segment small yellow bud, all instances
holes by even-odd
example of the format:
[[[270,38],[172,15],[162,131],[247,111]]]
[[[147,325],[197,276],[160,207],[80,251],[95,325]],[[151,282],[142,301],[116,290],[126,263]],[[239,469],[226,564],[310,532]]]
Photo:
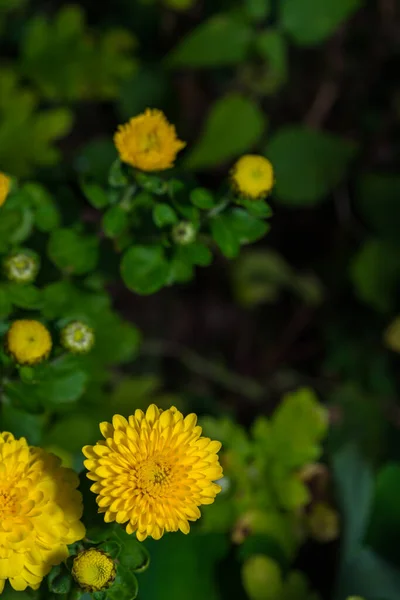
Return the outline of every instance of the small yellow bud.
[[[18,320],[13,322],[6,335],[6,347],[9,352],[17,363],[21,365],[31,365],[36,364],[47,358],[50,353],[52,346],[52,341],[50,333],[44,325],[38,321],[32,320]]]
[[[73,561],[72,574],[75,580],[81,588],[88,592],[94,592],[106,589],[112,584],[115,578],[116,574],[115,564],[111,557],[103,551],[94,548],[90,548],[79,553]]]
[[[327,504],[322,502],[319,502],[313,506],[310,513],[307,517],[307,523],[309,532],[312,538],[320,542],[326,543],[337,539],[339,532],[339,516],[336,510],[335,510]]]
[[[66,349],[73,353],[80,354],[84,354],[90,351],[94,344],[95,339],[93,330],[89,326],[82,322],[78,321],[75,321],[70,323],[61,330],[61,343]]]

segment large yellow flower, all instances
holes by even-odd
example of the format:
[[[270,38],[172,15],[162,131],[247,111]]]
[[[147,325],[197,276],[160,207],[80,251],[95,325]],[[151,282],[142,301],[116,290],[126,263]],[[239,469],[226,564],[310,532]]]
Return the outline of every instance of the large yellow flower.
[[[143,113],[131,119],[128,123],[119,126],[118,130],[114,137],[114,141],[122,161],[144,171],[156,171],[172,168],[177,154],[186,144],[177,137],[175,127],[169,123],[165,116],[160,110],[148,109]]]
[[[6,200],[10,190],[11,182],[10,178],[6,175],[4,173],[0,172],[0,206],[2,206]]]
[[[13,322],[7,334],[6,341],[7,349],[13,357],[17,363],[21,364],[30,365],[38,363],[48,357],[52,347],[52,339],[48,330],[42,323],[34,320],[18,320]]]
[[[260,199],[266,197],[272,189],[274,185],[274,173],[272,165],[268,159],[258,155],[244,155],[234,165],[231,172],[231,180],[235,191],[245,198],[254,199]]]
[[[201,515],[198,506],[205,504],[212,504],[221,487],[212,482],[223,477],[217,454],[221,447],[221,443],[201,436],[202,428],[196,425],[197,417],[193,413],[185,417],[174,407],[164,411],[151,404],[146,413],[138,409],[127,421],[123,416],[115,415],[111,424],[104,422],[100,424],[100,430],[106,441],[99,441],[96,445],[83,447],[83,452],[87,458],[84,464],[89,471],[87,477],[95,482],[90,489],[97,494],[97,502],[106,522],[127,523],[126,529],[129,534],[135,532],[140,542],[148,536],[158,539],[166,532],[180,530],[187,535],[190,529],[189,521],[196,521]]]
[[[58,564],[69,556],[67,545],[82,539],[85,534],[85,529],[80,520],[82,513],[82,496],[76,489],[80,480],[71,469],[61,468],[59,459],[39,448],[29,446],[24,438],[16,440],[12,433],[0,433],[0,594],[8,578],[14,590],[20,591],[25,590],[27,586],[37,589],[43,578],[50,570],[52,566]]]

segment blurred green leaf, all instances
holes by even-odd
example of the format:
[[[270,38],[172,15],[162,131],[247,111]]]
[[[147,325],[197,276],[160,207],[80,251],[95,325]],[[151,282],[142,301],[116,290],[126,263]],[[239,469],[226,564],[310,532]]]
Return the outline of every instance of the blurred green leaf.
[[[191,169],[203,169],[229,160],[247,151],[255,145],[263,133],[266,125],[264,115],[254,102],[237,93],[232,93],[220,99],[213,105],[205,123],[203,131],[199,139],[187,157],[186,162],[187,167]]]
[[[366,173],[359,180],[356,199],[358,208],[362,216],[373,231],[383,236],[390,241],[394,243],[398,243],[398,233],[400,226],[400,209],[398,200],[400,195],[400,176],[372,173]]]
[[[153,220],[157,227],[163,227],[167,225],[171,225],[178,222],[178,218],[173,208],[165,203],[156,203],[153,209]]]
[[[162,247],[158,246],[133,246],[127,250],[122,259],[121,264],[121,274],[124,281],[129,289],[139,294],[145,295],[154,293],[166,284],[169,271],[168,263]]]
[[[280,18],[282,27],[288,32],[296,43],[302,45],[313,45],[321,42],[334,33],[337,28],[361,6],[363,0],[283,0],[280,4]]]
[[[99,185],[95,183],[89,182],[82,180],[81,183],[81,188],[83,193],[91,205],[98,209],[101,209],[105,207],[109,204],[108,196],[103,188]]]
[[[256,41],[256,47],[259,54],[267,63],[267,74],[265,82],[263,84],[263,90],[269,94],[274,94],[285,84],[288,76],[288,60],[287,43],[285,38],[281,31],[272,28],[268,28],[258,34]]]
[[[32,285],[22,285],[14,283],[8,284],[8,296],[11,302],[16,306],[20,308],[29,309],[40,309],[43,304],[42,294],[40,289]]]
[[[168,64],[173,67],[209,67],[207,68],[236,64],[245,59],[251,39],[252,33],[248,25],[244,22],[237,21],[228,15],[218,14],[201,24],[186,36],[168,56]]]
[[[392,309],[395,299],[395,293],[397,288],[400,271],[400,257],[395,246],[380,240],[370,238],[366,240],[353,258],[349,268],[350,277],[356,293],[360,300],[364,301],[375,309],[381,312],[386,312]]]
[[[400,566],[400,551],[398,543],[398,532],[400,528],[400,465],[396,463],[389,463],[382,468],[378,474],[376,481],[369,526],[366,539],[367,543],[381,556],[392,562]]]
[[[129,224],[129,218],[127,213],[118,205],[110,207],[103,216],[102,223],[103,229],[106,236],[110,238],[114,238],[120,235],[128,228]]]
[[[345,177],[348,166],[355,154],[356,145],[331,134],[314,131],[303,126],[288,126],[279,130],[272,138],[267,147],[267,154],[274,167],[276,179],[275,191],[277,200],[290,205],[313,205],[323,200],[341,181]]]
[[[212,218],[210,223],[211,233],[216,243],[224,255],[228,258],[234,258],[238,255],[240,247],[240,243],[232,229],[229,219],[224,215],[219,215]]]
[[[370,514],[374,483],[371,469],[355,446],[351,444],[345,446],[335,453],[333,457],[333,466],[335,483],[344,524],[342,546],[342,562],[346,563],[355,556],[360,549],[366,533]]]
[[[95,268],[98,260],[98,240],[93,236],[83,236],[70,229],[65,229],[54,230],[49,238],[48,249],[49,257],[60,270],[66,271],[72,274],[81,275],[86,273]]]
[[[179,598],[190,598],[190,600],[220,600],[221,597],[215,575],[219,564],[228,551],[228,541],[225,535],[217,534],[197,534],[193,532],[190,536],[168,535],[155,542],[151,541],[145,543],[151,555],[151,567],[140,576],[140,593],[143,598],[157,598],[157,600],[175,600]],[[179,564],[179,577],[176,576],[176,564]],[[163,585],[158,585],[161,580]]]
[[[269,16],[272,6],[271,0],[245,0],[245,5],[246,11],[250,18],[257,22],[265,20]]]
[[[215,206],[215,200],[211,192],[205,188],[196,188],[190,192],[190,201],[198,208],[205,210],[209,210]]]

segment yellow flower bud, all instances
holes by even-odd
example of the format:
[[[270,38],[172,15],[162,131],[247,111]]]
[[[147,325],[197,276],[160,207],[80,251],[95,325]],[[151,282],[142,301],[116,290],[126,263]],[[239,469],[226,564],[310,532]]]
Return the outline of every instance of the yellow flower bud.
[[[9,352],[17,363],[23,365],[32,365],[40,362],[49,356],[52,346],[52,341],[50,333],[42,323],[34,320],[18,320],[13,322],[6,336],[6,347]]]
[[[75,580],[81,588],[88,592],[94,592],[106,589],[113,583],[116,575],[115,563],[109,555],[103,551],[95,548],[90,548],[79,553],[73,561],[72,574]]]

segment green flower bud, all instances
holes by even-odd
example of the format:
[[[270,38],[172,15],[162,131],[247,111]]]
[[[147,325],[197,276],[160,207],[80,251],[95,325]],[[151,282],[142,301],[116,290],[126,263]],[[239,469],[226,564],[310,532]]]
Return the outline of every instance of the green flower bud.
[[[4,270],[7,278],[11,281],[18,283],[30,283],[34,281],[39,270],[40,260],[37,254],[29,250],[21,250],[13,253],[4,260]]]
[[[250,600],[277,600],[282,590],[283,585],[282,574],[279,565],[273,560],[266,555],[252,555],[244,564],[242,568],[242,577],[243,585]]]
[[[174,226],[172,230],[172,238],[175,243],[179,245],[187,245],[191,243],[195,240],[196,236],[196,232],[194,227],[192,223],[188,221],[181,221]]]
[[[95,340],[94,332],[89,326],[79,321],[73,321],[64,327],[61,332],[61,342],[64,348],[73,353],[82,354],[88,353],[93,347]]]

